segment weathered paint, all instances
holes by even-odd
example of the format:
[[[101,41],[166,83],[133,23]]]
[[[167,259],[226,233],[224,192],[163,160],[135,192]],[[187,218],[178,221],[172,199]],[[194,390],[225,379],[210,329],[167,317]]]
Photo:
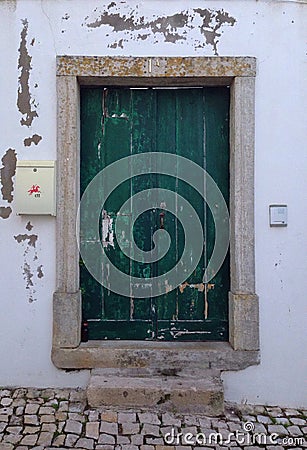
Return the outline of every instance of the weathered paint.
[[[114,237],[113,222],[113,218],[106,212],[108,211],[103,210],[102,215],[102,243],[104,248],[109,246],[114,247]]]
[[[117,214],[121,204],[134,193],[154,187],[162,187],[185,197],[197,212],[206,236],[205,251],[193,273],[189,275],[186,283],[175,289],[166,280],[164,294],[158,297],[139,299],[118,296],[105,287],[101,288],[82,264],[81,269],[81,282],[84,319],[89,322],[89,339],[148,339],[170,340],[174,339],[193,340],[226,340],[228,335],[227,314],[229,274],[227,261],[217,278],[217,290],[208,298],[207,292],[213,285],[206,285],[205,302],[204,295],[205,285],[199,281],[202,277],[206,259],[213,247],[214,232],[202,199],[197,197],[193,189],[172,177],[149,175],[129,180],[108,197],[102,212],[102,223],[101,240],[109,259],[124,272],[144,279],[144,284],[151,285],[147,279],[169,271],[176,265],[182,253],[185,238],[179,221],[167,209],[167,202],[159,201],[159,207],[141,215],[134,223],[133,233],[136,244],[143,251],[152,251],[152,236],[155,230],[163,228],[169,233],[171,241],[170,249],[162,259],[153,264],[142,261],[129,260],[121,251],[113,233],[114,224],[120,228],[121,221],[125,221],[128,228],[134,205],[132,201],[125,214]],[[200,166],[205,167],[218,183],[227,202],[228,196],[228,162],[229,158],[227,125],[229,102],[229,90],[225,87],[212,88],[168,89],[84,88],[81,93],[81,192],[95,175],[107,165],[124,156],[152,151],[163,152],[166,147],[168,152],[182,156],[187,156]],[[92,239],[81,235],[81,244],[96,251]],[[120,244],[131,246],[123,233]],[[89,217],[92,217],[92,209],[88,203]],[[108,280],[108,264],[104,269]],[[150,203],[152,193],[147,195]],[[107,177],[103,182],[108,185]]]
[[[32,58],[29,54],[27,46],[28,20],[24,19],[22,22],[23,26],[20,37],[20,41],[18,65],[18,69],[21,69],[19,79],[19,83],[17,101],[17,106],[19,110],[23,117],[20,121],[21,125],[31,126],[34,118],[39,116],[38,115],[35,108],[33,108],[33,101],[31,97],[29,84],[30,72],[32,68],[31,64]]]
[[[16,165],[17,159],[15,150],[11,149],[8,149],[3,157],[1,161],[3,166],[0,170],[0,175],[1,173],[0,179],[2,187],[1,190],[3,200],[7,200],[10,204],[13,200],[13,181],[12,179],[15,174],[16,170]]]
[[[215,55],[219,55],[217,45],[221,36],[220,28],[224,25],[234,26],[236,18],[230,16],[229,13],[222,9],[216,10],[210,9],[192,8],[180,11],[170,15],[162,15],[158,16],[154,14],[152,20],[146,18],[132,5],[125,15],[117,11],[121,8],[113,1],[106,9],[95,18],[90,19],[88,15],[84,21],[87,27],[93,29],[106,25],[112,28],[113,33],[122,33],[122,38],[108,45],[109,48],[124,48],[124,44],[131,40],[146,40],[152,35],[158,43],[161,37],[166,43],[176,44],[181,40],[186,40],[192,29],[199,32],[200,36],[194,39],[194,48],[202,48],[206,46],[211,46]],[[141,30],[144,33],[134,33]]]
[[[190,284],[186,282],[179,286],[180,293],[183,293],[185,288],[188,287],[193,289],[197,289],[198,291],[203,292],[205,287],[204,283]]]
[[[37,299],[35,299],[33,297],[33,293],[34,295],[36,291],[33,288],[32,290],[33,284],[33,280],[32,282],[33,274],[29,263],[25,261],[24,263],[23,270],[23,276],[26,283],[26,290],[29,290],[29,295],[28,299],[29,303],[31,303]]]
[[[31,146],[33,142],[36,146],[42,140],[42,136],[38,135],[39,134],[35,134],[31,137],[27,138],[24,139],[24,146]]]
[[[25,287],[27,294],[28,302],[32,303],[37,300],[36,292],[37,293],[36,279],[40,279],[44,277],[43,268],[43,264],[38,264],[38,259],[39,259],[37,246],[38,236],[37,234],[19,234],[14,236],[17,243],[22,244],[24,249],[23,256],[22,274],[25,282]],[[31,231],[33,228],[33,226],[29,220],[24,227],[28,230],[26,231]]]

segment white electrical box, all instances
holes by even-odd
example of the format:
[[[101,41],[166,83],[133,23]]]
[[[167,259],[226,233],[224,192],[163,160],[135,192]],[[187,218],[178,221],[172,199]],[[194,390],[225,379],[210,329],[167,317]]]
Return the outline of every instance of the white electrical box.
[[[56,200],[55,185],[56,181],[55,174],[55,161],[18,161],[16,169],[15,200],[15,208],[18,215],[47,215],[56,216]]]
[[[271,205],[269,206],[270,216],[270,226],[287,226],[287,205]]]

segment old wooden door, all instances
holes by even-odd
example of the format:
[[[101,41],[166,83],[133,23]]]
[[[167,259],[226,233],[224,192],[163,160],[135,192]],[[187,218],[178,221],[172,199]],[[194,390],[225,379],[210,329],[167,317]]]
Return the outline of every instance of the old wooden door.
[[[228,134],[229,88],[222,87],[166,89],[100,88],[85,88],[81,90],[81,194],[96,174],[109,164],[128,155],[146,152],[168,152],[188,158],[204,168],[214,178],[227,203],[229,192],[229,138]],[[203,254],[194,272],[179,287],[155,298],[131,298],[113,293],[92,278],[81,259],[80,264],[80,278],[83,303],[83,318],[89,322],[89,339],[104,339],[175,340],[228,340],[228,318],[229,260],[227,256],[218,273],[207,287],[202,284],[203,273],[214,246],[215,230],[211,212],[197,192],[181,180],[166,175],[150,174],[135,177],[125,182],[110,195],[103,209],[102,222],[107,222],[107,235],[117,220],[129,221],[129,213],[118,217],[117,213],[124,202],[136,192],[156,187],[171,190],[183,196],[197,212],[203,227]],[[170,234],[171,242],[169,251],[159,262],[151,263],[133,261],[122,253],[114,236],[102,236],[104,250],[113,263],[121,270],[129,274],[147,279],[167,271],[176,264],[185,244],[185,236],[179,220],[162,206],[141,214],[134,225],[134,239],[140,249],[147,251],[153,248],[152,235],[161,226]]]

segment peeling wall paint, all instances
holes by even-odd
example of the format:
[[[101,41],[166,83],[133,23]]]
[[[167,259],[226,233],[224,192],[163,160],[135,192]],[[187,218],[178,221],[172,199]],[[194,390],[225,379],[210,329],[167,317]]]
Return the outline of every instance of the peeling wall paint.
[[[44,272],[43,274],[42,267],[43,267],[41,264],[39,267],[38,265],[37,272],[37,277],[40,278],[44,277]]]
[[[24,249],[23,257],[24,259],[22,267],[22,272],[23,278],[25,282],[25,288],[28,295],[28,302],[32,303],[37,300],[36,295],[35,278],[40,279],[44,277],[43,268],[42,264],[37,265],[38,263],[38,254],[36,246],[38,239],[38,234],[20,234],[13,237],[18,243],[23,245]],[[30,221],[26,224],[25,228],[29,231],[33,230],[33,226]]]
[[[0,209],[0,217],[3,219],[7,219],[10,215],[12,213],[12,209],[9,207],[5,207],[1,206]]]
[[[35,134],[31,137],[27,138],[24,139],[24,146],[31,146],[31,145],[33,142],[36,146],[42,140],[42,136],[38,135],[39,134]]]
[[[1,161],[3,166],[0,170],[1,177],[1,184],[2,186],[1,191],[3,200],[7,200],[10,204],[13,200],[13,194],[12,196],[13,188],[13,181],[12,179],[15,174],[16,170],[16,165],[17,159],[15,150],[11,149],[8,149],[3,157]]]
[[[157,43],[161,38],[167,43],[176,43],[181,40],[185,41],[193,29],[202,35],[194,39],[194,48],[202,48],[206,46],[211,46],[215,55],[219,55],[217,47],[221,34],[220,30],[224,25],[233,26],[237,20],[222,9],[217,10],[196,8],[197,9],[187,9],[170,15],[160,16],[153,15],[153,20],[147,20],[138,10],[138,8],[132,8],[125,14],[120,12],[116,12],[119,8],[114,1],[108,5],[106,9],[95,18],[91,19],[87,16],[84,23],[88,28],[93,29],[106,25],[111,27],[113,33],[122,33],[119,39],[108,45],[109,48],[116,49],[117,47],[124,48],[124,43],[130,40],[145,40],[152,35],[155,37]]]
[[[34,300],[33,295],[36,291],[32,289],[33,285],[33,280],[32,282],[33,274],[31,271],[31,268],[29,264],[25,260],[23,268],[23,273],[24,279],[26,282],[26,289],[30,291],[29,296],[29,303],[32,303]]]
[[[21,33],[21,37],[19,50],[18,69],[22,69],[21,70],[19,78],[19,82],[17,102],[17,106],[20,112],[24,117],[20,120],[21,125],[31,126],[34,118],[39,116],[38,115],[35,108],[33,108],[34,102],[31,98],[30,89],[29,84],[30,72],[32,68],[31,63],[32,57],[29,55],[27,47],[28,19],[22,20],[23,27]],[[32,40],[32,41],[34,45],[34,41]]]
[[[26,228],[29,232],[30,231],[33,229],[33,225],[29,222],[31,221],[29,221],[26,226]]]
[[[38,236],[34,234],[30,235],[26,234],[20,234],[15,236],[14,235],[14,239],[19,243],[20,243],[24,241],[28,241],[28,245],[35,248],[37,239],[38,239]]]

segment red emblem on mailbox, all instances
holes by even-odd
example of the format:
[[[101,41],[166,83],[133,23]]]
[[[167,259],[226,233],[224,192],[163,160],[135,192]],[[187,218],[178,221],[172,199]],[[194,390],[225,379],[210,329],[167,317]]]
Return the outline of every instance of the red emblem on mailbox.
[[[34,194],[39,193],[41,192],[40,190],[40,186],[38,185],[32,185],[32,186],[28,191],[29,195],[33,195],[31,194],[36,193]]]

